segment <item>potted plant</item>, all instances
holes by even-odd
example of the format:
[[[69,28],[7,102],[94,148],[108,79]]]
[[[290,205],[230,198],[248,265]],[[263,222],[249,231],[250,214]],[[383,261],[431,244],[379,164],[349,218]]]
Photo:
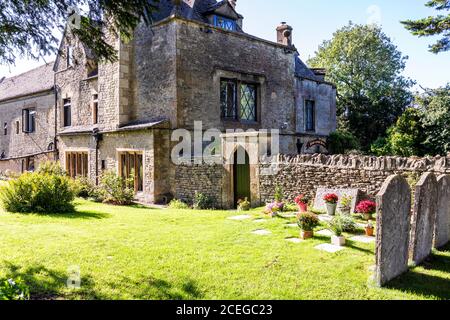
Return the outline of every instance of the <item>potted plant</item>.
[[[351,207],[353,199],[353,198],[354,197],[345,195],[346,196],[343,196],[340,202],[339,209],[340,213],[346,215],[350,215],[351,211]]]
[[[372,201],[368,200],[364,200],[366,201],[362,201],[357,205],[356,210],[356,211],[362,215],[363,219],[367,220],[367,221],[371,220],[373,215],[376,211],[376,203]]]
[[[275,200],[275,202],[267,204],[265,210],[265,214],[267,214],[271,216],[272,218],[277,216],[279,211],[280,212],[283,211],[284,205],[284,203],[276,202]]]
[[[245,198],[245,200],[240,199],[238,202],[238,211],[249,211],[251,208],[251,204],[248,200],[248,198]]]
[[[337,213],[336,212],[337,204],[339,200],[338,196],[335,194],[326,194],[323,199],[324,200],[326,204],[327,210],[328,215],[333,216]]]
[[[365,226],[365,230],[366,236],[371,237],[375,236],[374,235],[374,227],[372,221],[369,220],[369,221],[366,227]]]
[[[308,196],[304,195],[299,195],[301,196],[296,197],[294,201],[298,205],[300,214],[308,211],[308,204],[310,200]]]
[[[336,216],[329,224],[329,228],[334,234],[331,239],[331,244],[337,246],[344,246],[346,242],[346,240],[344,236],[343,235],[344,228],[342,219],[340,216]]]
[[[298,217],[298,225],[301,229],[300,238],[304,240],[310,239],[314,237],[314,228],[315,228],[319,225],[319,221],[318,216],[310,212],[303,212],[305,213],[300,213]]]

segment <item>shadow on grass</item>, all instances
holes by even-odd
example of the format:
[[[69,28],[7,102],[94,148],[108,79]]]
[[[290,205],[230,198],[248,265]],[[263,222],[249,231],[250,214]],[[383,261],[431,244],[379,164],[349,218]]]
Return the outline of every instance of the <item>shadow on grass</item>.
[[[127,284],[138,290],[135,290],[135,298],[149,300],[194,300],[203,298],[204,296],[197,284],[193,279],[185,279],[179,283],[171,283],[165,280],[146,276],[139,276],[134,278],[124,277],[120,280],[120,284]],[[109,287],[117,287],[117,283],[110,283]]]
[[[32,300],[45,300],[68,299],[74,298],[91,299],[100,299],[104,298],[94,291],[94,282],[90,276],[81,276],[81,288],[71,293],[63,292],[63,290],[67,288],[68,273],[49,269],[42,265],[20,266],[6,261],[3,265],[7,269],[6,274],[7,278],[17,279],[21,278],[30,290],[30,295]]]
[[[450,279],[431,275],[420,272],[418,268],[414,268],[408,272],[388,284],[387,288],[400,290],[422,295],[426,297],[432,296],[441,299],[450,300]],[[425,270],[434,270],[444,272],[450,274],[450,257],[434,254],[421,265]],[[447,245],[447,251],[449,248]]]
[[[75,211],[67,213],[39,213],[34,215],[38,216],[42,216],[59,219],[79,219],[83,220],[100,219],[105,219],[110,217],[111,215],[106,213],[91,211],[84,210],[80,211]]]

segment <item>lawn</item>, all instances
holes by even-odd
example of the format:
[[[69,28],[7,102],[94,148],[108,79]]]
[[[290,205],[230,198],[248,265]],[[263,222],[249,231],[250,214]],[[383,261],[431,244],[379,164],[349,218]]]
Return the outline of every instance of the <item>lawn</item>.
[[[374,246],[350,242],[347,249],[334,255],[313,249],[317,244],[329,242],[328,238],[317,237],[311,241],[295,244],[285,241],[286,237],[298,236],[298,229],[286,227],[288,220],[278,218],[259,224],[251,220],[235,221],[226,218],[237,214],[229,211],[186,211],[151,209],[139,207],[114,207],[81,200],[77,200],[77,213],[70,215],[23,215],[0,212],[0,277],[20,277],[31,287],[32,297],[42,299],[403,299],[450,299],[450,250],[434,254],[431,260],[425,266],[416,268],[396,281],[388,288],[380,289],[369,285],[370,268],[374,263]],[[68,268],[79,265],[82,281],[80,290],[67,289]],[[258,236],[250,232],[263,227],[273,233],[268,236]],[[251,213],[259,217],[257,210]]]

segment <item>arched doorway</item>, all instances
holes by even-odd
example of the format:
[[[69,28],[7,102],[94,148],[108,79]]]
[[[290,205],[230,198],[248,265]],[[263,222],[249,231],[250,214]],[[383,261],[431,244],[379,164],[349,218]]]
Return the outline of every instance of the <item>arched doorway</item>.
[[[237,202],[241,199],[244,200],[246,197],[251,203],[250,180],[250,162],[248,153],[242,148],[240,148],[235,151],[234,155],[233,170],[233,179],[234,201],[234,205],[237,206]]]

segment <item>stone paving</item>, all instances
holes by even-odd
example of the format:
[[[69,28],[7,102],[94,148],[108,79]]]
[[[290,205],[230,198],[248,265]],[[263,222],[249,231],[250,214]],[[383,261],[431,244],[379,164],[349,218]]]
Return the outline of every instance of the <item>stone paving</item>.
[[[263,236],[269,235],[273,233],[267,230],[262,229],[260,230],[256,230],[251,233],[253,234]]]
[[[346,249],[344,247],[336,246],[329,244],[322,244],[317,246],[316,245],[315,249],[323,251],[330,253],[335,253]]]
[[[239,221],[251,219],[253,217],[249,215],[239,215],[237,216],[230,217],[227,219],[232,220]]]
[[[349,239],[349,240],[353,241],[367,244],[371,243],[375,243],[376,242],[376,238],[375,237],[361,236],[355,236]]]
[[[331,230],[324,229],[324,230],[319,231],[314,234],[322,236],[330,237],[334,235],[333,232],[329,231]]]

